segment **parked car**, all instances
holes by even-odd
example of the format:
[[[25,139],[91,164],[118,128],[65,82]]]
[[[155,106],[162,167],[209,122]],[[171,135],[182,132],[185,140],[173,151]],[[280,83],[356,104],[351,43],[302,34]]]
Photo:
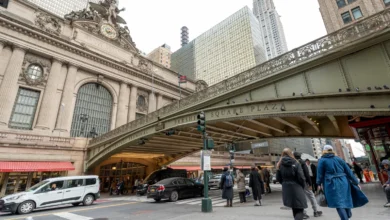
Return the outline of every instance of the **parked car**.
[[[0,212],[10,212],[13,214],[17,213],[22,214],[26,214],[31,212],[36,209],[59,205],[70,204],[77,206],[81,203],[86,206],[92,205],[94,201],[100,197],[99,185],[100,185],[98,176],[74,176],[70,177],[62,177],[47,179],[35,185],[26,191],[6,196],[0,199]]]
[[[151,173],[150,175],[146,177],[143,184],[137,188],[137,194],[142,196],[146,194],[148,189],[149,185],[152,185],[162,180],[173,177],[181,177],[186,178],[187,176],[187,171],[185,170],[177,170],[169,168],[166,169],[158,170]]]
[[[219,190],[220,186],[220,183],[222,175],[223,174],[218,174],[211,176],[211,178],[209,180],[209,188],[218,188]]]
[[[148,187],[147,194],[147,198],[152,198],[157,202],[163,199],[167,199],[172,202],[174,202],[181,198],[185,198],[194,197],[198,195],[203,197],[203,188],[204,188],[203,184],[195,182],[191,179],[184,178],[180,177],[173,177],[175,178],[170,178],[162,180],[155,184]]]

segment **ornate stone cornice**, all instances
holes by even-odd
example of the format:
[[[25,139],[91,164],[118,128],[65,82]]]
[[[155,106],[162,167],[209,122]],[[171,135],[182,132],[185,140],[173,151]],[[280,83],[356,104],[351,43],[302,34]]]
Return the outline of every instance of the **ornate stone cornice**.
[[[62,49],[73,53],[117,70],[131,75],[137,78],[150,82],[152,82],[152,74],[146,74],[139,70],[137,70],[125,65],[121,62],[105,56],[96,52],[90,50],[81,46],[77,45],[59,37],[49,33],[43,32],[38,28],[30,25],[25,24],[20,21],[10,18],[3,14],[0,14],[0,26],[5,27],[29,36],[36,39],[52,45]],[[156,77],[154,79],[154,84],[159,86],[164,87],[172,91],[178,90],[177,85],[172,83],[168,83]],[[193,92],[187,89],[181,89],[184,96],[188,95]]]

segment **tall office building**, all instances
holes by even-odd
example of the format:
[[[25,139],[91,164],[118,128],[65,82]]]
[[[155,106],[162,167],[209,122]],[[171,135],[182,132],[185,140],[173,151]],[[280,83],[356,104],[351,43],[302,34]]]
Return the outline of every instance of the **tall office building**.
[[[251,11],[247,6],[240,10],[229,17],[184,46],[172,54],[172,58],[171,69],[194,80],[204,80],[208,85],[212,85],[246,70],[266,61],[267,60],[262,40],[258,21]]]
[[[168,68],[170,68],[171,64],[171,56],[172,54],[170,45],[164,44],[163,45],[155,49],[147,55],[148,58]]]
[[[81,10],[88,7],[88,2],[98,3],[103,0],[65,0],[67,1],[59,0],[25,0],[35,4],[40,7],[57,15],[60,17],[64,17],[64,16],[72,11],[76,11]],[[117,0],[117,5],[119,1],[120,0]]]
[[[273,0],[253,0],[253,13],[257,18],[259,22],[260,27],[264,44],[264,48],[266,49],[266,54],[268,59],[271,59],[284,53],[288,51],[287,44],[282,23],[281,22],[280,17],[276,10]]]
[[[340,29],[346,26],[350,25],[363,18],[377,13],[383,10],[390,5],[390,0],[318,0],[320,6],[320,10],[327,32],[331,33]]]

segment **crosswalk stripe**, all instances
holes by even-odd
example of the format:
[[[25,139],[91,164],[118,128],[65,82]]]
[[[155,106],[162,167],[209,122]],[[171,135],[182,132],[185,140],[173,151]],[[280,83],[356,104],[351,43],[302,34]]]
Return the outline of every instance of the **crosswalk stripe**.
[[[56,213],[52,215],[55,215],[62,218],[70,220],[92,220],[93,218],[83,216],[74,214],[72,213],[67,212],[64,212],[60,213]]]

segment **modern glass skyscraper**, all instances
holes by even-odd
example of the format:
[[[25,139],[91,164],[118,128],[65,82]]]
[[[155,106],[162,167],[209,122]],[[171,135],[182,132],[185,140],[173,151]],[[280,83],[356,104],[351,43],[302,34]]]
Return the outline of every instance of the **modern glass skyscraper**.
[[[287,44],[284,32],[282,23],[281,22],[280,17],[276,10],[273,0],[253,0],[253,13],[257,18],[259,22],[263,40],[265,45],[266,53],[268,59],[270,59],[280,55],[288,51]]]
[[[204,80],[208,85],[212,85],[246,70],[259,64],[267,60],[264,49],[259,24],[256,18],[248,7],[245,7],[240,10],[201,35],[172,54],[171,68],[183,75],[194,80]]]
[[[61,0],[26,0],[33,3],[40,7],[57,15],[60,17],[64,17],[64,16],[72,11],[76,11],[81,10],[88,7],[88,2],[100,3],[99,2],[103,0],[65,0],[67,1]],[[117,3],[119,2],[118,0]]]

